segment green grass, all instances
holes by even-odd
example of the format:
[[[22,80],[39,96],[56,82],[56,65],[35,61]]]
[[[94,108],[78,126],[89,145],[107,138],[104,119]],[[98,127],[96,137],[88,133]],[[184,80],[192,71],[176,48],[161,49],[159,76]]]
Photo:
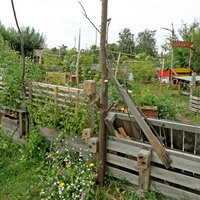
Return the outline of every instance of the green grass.
[[[34,195],[37,200],[37,196],[40,190],[39,184],[37,184],[41,182],[40,175],[36,171],[37,166],[40,165],[39,160],[35,159],[32,160],[22,159],[25,152],[25,147],[21,145],[13,143],[10,139],[5,137],[0,130],[0,158],[1,156],[0,165],[0,199],[5,200],[10,200],[33,199]]]
[[[25,159],[25,155],[27,154],[25,146],[14,143],[4,135],[0,128],[0,131],[0,187],[0,200],[37,200],[41,199],[40,192],[46,185],[45,181],[49,175],[50,178],[49,170],[45,168],[45,165],[39,157],[40,156],[36,156],[29,159]],[[100,188],[97,186],[95,190],[94,198],[90,199],[93,200],[139,200],[135,192],[134,188],[127,188],[125,181],[116,180],[111,177],[106,178],[106,183],[104,187]],[[146,200],[164,200],[165,198],[155,195],[155,193],[146,193]]]

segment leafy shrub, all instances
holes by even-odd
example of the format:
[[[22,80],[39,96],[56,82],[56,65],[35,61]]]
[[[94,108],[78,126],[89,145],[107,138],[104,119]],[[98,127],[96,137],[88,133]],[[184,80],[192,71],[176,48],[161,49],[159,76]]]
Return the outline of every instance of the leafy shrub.
[[[29,134],[26,147],[25,158],[29,159],[32,158],[36,158],[42,155],[44,156],[47,148],[48,148],[48,144],[42,137],[39,133],[37,128],[36,127],[32,127],[32,129],[29,133]]]
[[[153,62],[141,61],[137,61],[139,62],[136,62],[132,64],[130,64],[129,69],[130,67],[129,72],[130,70],[133,74],[134,78],[134,80],[138,81],[142,81],[145,82],[153,80],[153,79],[155,76],[155,63]]]
[[[39,98],[35,98],[34,100],[34,104],[30,101],[26,102],[27,109],[30,114],[31,118],[33,122],[41,126],[45,126],[49,128],[59,128],[59,130],[66,134],[66,133],[71,134],[77,133],[81,134],[83,129],[87,127],[88,122],[87,101],[79,102],[77,110],[77,112],[75,112],[75,100],[69,98],[68,101],[62,103],[67,106],[63,109],[62,109],[56,105],[52,98],[46,96],[42,96],[42,90],[41,92],[41,97]]]
[[[18,107],[23,99],[22,92],[22,69],[20,65],[13,65],[4,69],[3,80],[4,85],[2,91],[0,91],[0,104],[9,107],[14,108]]]
[[[137,95],[137,103],[141,106],[158,106],[159,118],[163,119],[167,119],[174,118],[176,114],[177,110],[175,104],[170,96],[166,95],[159,97],[154,95],[154,94],[148,93],[146,93],[138,97]]]
[[[173,103],[173,99],[168,96],[164,96],[160,98],[158,103],[159,115],[160,118],[167,119],[174,118],[177,112],[177,111],[174,101]]]

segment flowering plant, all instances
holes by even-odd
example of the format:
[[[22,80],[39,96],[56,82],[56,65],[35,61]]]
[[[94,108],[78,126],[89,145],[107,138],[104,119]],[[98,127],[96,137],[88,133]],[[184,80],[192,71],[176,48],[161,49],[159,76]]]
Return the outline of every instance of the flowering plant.
[[[95,180],[97,168],[92,160],[92,157],[87,160],[83,159],[81,154],[76,152],[71,151],[66,148],[61,151],[57,148],[47,154],[47,164],[49,168],[50,172],[48,174],[46,188],[42,189],[41,194],[42,199],[52,199],[81,200],[85,200],[94,199],[94,190]]]

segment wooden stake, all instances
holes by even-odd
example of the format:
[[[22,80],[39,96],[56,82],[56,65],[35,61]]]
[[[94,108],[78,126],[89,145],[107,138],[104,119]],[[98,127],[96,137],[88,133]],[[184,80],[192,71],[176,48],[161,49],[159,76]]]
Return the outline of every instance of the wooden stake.
[[[137,163],[139,170],[139,176],[138,183],[139,189],[146,191],[148,191],[149,187],[150,172],[151,156],[151,152],[147,150],[142,149],[138,154],[137,157]]]
[[[101,83],[100,102],[100,116],[99,135],[99,156],[100,166],[98,176],[98,181],[101,187],[102,185],[103,187],[105,171],[106,153],[106,127],[104,119],[105,119],[107,113],[108,95],[108,78],[106,58],[106,45],[107,25],[107,10],[108,0],[102,0],[102,6],[101,25],[100,45],[100,57],[101,77]]]
[[[165,149],[164,145],[159,141],[143,118],[142,118],[140,113],[135,105],[133,101],[127,92],[127,91],[124,90],[119,83],[115,78],[109,66],[108,65],[108,69],[111,80],[113,84],[114,84],[120,95],[123,99],[126,105],[130,112],[130,114],[132,114],[138,124],[141,128],[147,138],[153,147],[158,156],[163,163],[167,168],[170,166],[171,162],[169,155]]]
[[[77,88],[79,88],[79,67],[80,53],[80,47],[81,33],[81,29],[79,29],[79,33],[78,48],[78,52],[76,66],[76,78]],[[75,111],[77,114],[78,110],[79,96],[79,90],[76,95],[76,100]]]

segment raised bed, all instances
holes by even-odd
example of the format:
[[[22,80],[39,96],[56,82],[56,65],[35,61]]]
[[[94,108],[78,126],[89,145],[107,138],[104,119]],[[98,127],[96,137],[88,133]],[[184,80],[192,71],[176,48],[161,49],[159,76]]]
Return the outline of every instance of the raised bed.
[[[165,167],[154,150],[145,137],[143,137],[142,131],[134,119],[134,118],[125,114],[109,112],[106,121],[105,119],[109,134],[107,142],[107,154],[106,163],[107,169],[113,177],[127,181],[145,191],[149,190],[161,193],[167,196],[178,199],[200,199],[200,127],[168,121],[149,118],[147,120],[157,131],[158,135],[166,146],[166,150],[169,155],[172,162],[169,168]],[[127,138],[113,136],[119,128],[123,128],[128,136]]]
[[[26,110],[20,109],[12,109],[4,107],[1,111],[1,121],[2,129],[7,132],[7,134],[11,136],[12,138],[13,139],[18,141],[25,142],[27,135],[28,137],[29,127],[29,123],[28,114]]]

